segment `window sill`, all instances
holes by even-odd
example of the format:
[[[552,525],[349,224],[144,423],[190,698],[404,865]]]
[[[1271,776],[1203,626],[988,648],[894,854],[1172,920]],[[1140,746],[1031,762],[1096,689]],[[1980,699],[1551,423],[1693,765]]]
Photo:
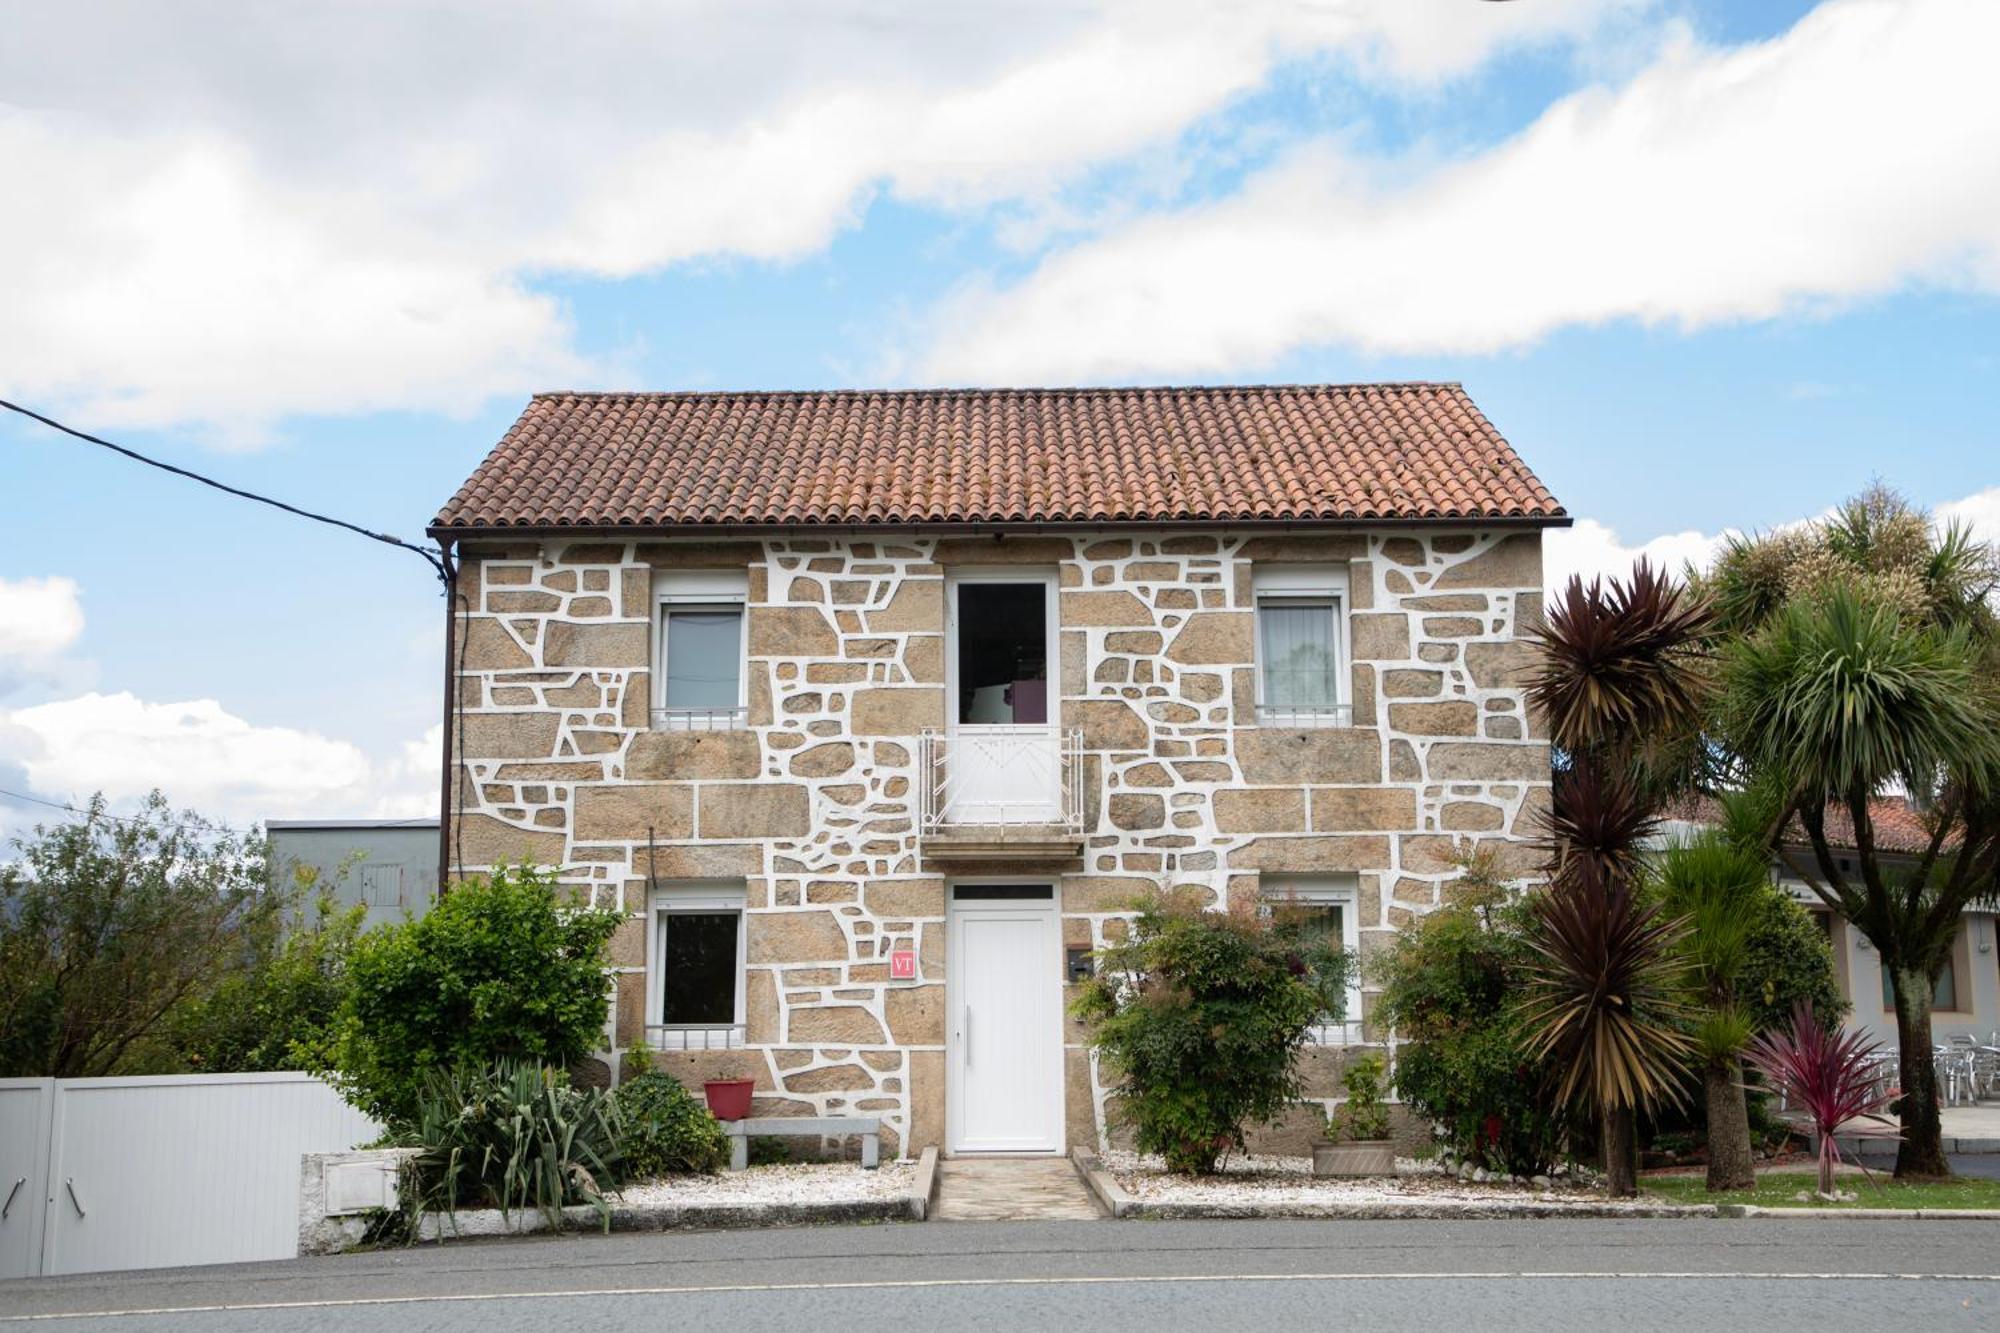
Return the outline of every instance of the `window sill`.
[[[744,1024],[722,1027],[690,1028],[649,1025],[646,1029],[646,1043],[654,1051],[688,1051],[745,1049],[747,1042]]]

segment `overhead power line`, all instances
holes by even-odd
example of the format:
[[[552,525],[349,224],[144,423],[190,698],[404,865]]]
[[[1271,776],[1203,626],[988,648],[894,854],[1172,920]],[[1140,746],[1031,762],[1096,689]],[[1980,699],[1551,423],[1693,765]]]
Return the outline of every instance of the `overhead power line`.
[[[90,433],[76,429],[43,414],[1,398],[0,407],[35,421],[58,432],[112,451],[137,462],[187,479],[234,496],[272,507],[301,518],[343,529],[374,541],[411,551],[427,561],[438,578],[449,587],[451,582],[446,555],[438,549],[415,544],[389,534],[377,532],[348,521],[309,511],[279,500],[227,484],[203,475],[148,456]]]
[[[4,798],[86,816],[92,815],[115,822],[149,826],[152,821],[142,818],[115,815],[103,810],[92,811],[72,805],[0,788],[0,798]]]

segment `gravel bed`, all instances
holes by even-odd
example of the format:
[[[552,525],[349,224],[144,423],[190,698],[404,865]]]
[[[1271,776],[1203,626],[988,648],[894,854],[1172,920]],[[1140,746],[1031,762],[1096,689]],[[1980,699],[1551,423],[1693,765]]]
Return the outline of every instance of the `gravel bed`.
[[[1113,1149],[1100,1157],[1124,1190],[1140,1203],[1254,1208],[1291,1205],[1324,1206],[1332,1208],[1452,1205],[1524,1205],[1542,1209],[1569,1205],[1620,1208],[1622,1201],[1609,1201],[1589,1188],[1554,1184],[1547,1188],[1462,1181],[1428,1163],[1399,1159],[1395,1178],[1343,1179],[1312,1177],[1310,1158],[1231,1156],[1218,1175],[1202,1178],[1176,1176],[1166,1172],[1160,1160]],[[1633,1200],[1634,1210],[1654,1206]]]
[[[676,1176],[628,1185],[614,1201],[622,1207],[642,1208],[660,1206],[766,1204],[828,1204],[885,1201],[907,1195],[915,1185],[915,1162],[885,1162],[877,1170],[867,1171],[852,1163],[800,1163],[755,1167],[742,1172],[723,1172],[710,1176]]]

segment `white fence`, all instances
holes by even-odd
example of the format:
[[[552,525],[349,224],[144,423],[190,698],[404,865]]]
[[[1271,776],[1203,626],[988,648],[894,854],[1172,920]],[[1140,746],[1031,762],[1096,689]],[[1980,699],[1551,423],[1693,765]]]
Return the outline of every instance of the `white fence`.
[[[288,1258],[296,1254],[301,1160],[304,1153],[344,1151],[377,1138],[382,1130],[321,1081],[302,1072],[60,1080],[0,1080],[0,1192],[14,1191],[0,1224],[0,1278]]]

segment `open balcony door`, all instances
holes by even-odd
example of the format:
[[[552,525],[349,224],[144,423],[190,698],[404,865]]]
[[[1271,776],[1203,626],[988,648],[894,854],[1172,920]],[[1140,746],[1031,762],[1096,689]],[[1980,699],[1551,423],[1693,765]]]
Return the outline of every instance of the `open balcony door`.
[[[955,825],[1057,824],[1064,821],[1063,773],[1064,743],[1052,716],[1057,668],[1057,576],[1052,572],[1010,569],[956,574],[948,582],[947,644],[948,720],[941,812],[944,823]]]

